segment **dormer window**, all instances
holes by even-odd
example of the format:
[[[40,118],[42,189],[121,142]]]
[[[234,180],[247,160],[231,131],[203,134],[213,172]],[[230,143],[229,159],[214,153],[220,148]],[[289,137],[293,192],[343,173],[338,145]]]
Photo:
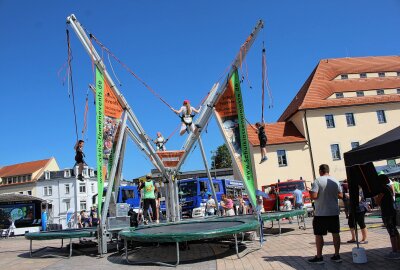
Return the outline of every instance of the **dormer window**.
[[[367,78],[367,73],[360,73],[360,78]]]
[[[89,169],[89,177],[94,177],[94,169]]]
[[[382,78],[383,77],[385,77],[385,72],[380,72],[379,71],[378,76]]]
[[[341,77],[342,80],[344,80],[348,79],[348,75],[346,74],[342,74]]]
[[[383,89],[378,89],[377,91],[377,95],[384,95],[385,94]]]
[[[336,97],[337,99],[342,98],[344,98],[344,94],[342,93],[336,93]]]
[[[48,180],[50,179],[50,172],[49,171],[45,171],[44,176],[45,174],[45,179]]]
[[[71,177],[71,173],[70,169],[65,169],[64,172],[64,178],[70,178]]]

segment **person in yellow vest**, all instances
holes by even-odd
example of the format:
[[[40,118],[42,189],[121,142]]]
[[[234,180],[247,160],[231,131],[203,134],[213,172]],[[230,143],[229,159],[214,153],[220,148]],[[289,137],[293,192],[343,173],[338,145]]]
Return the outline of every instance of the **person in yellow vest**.
[[[149,216],[148,209],[149,211],[149,206],[151,206],[153,215],[153,219],[156,218],[156,201],[155,192],[157,192],[157,189],[152,179],[152,175],[150,173],[146,175],[146,181],[142,182],[139,188],[139,190],[143,190],[143,201],[144,221],[145,225],[148,224],[149,218],[148,220]]]

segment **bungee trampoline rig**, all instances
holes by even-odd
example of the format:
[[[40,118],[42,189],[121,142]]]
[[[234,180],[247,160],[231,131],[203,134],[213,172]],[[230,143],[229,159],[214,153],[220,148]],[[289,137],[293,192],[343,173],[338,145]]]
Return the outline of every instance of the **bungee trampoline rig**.
[[[95,73],[95,85],[91,87],[96,97],[96,146],[98,189],[98,215],[100,222],[97,233],[98,243],[98,251],[100,255],[107,253],[107,243],[108,235],[111,231],[108,225],[113,217],[108,217],[108,213],[115,212],[117,191],[120,183],[127,139],[130,138],[135,144],[149,159],[158,172],[166,186],[166,216],[169,223],[122,230],[118,236],[124,239],[126,258],[129,263],[127,241],[133,240],[141,242],[165,242],[176,243],[177,255],[177,264],[179,264],[179,243],[186,241],[215,238],[223,236],[234,235],[237,253],[238,253],[237,234],[261,229],[260,245],[262,245],[262,216],[253,217],[218,219],[205,219],[200,221],[182,222],[180,216],[180,211],[177,180],[175,181],[177,174],[197,142],[198,143],[215,202],[218,203],[211,176],[207,162],[201,135],[213,115],[217,121],[217,124],[228,148],[234,169],[241,178],[252,205],[256,206],[256,199],[254,181],[247,132],[247,128],[240,86],[239,70],[246,56],[258,34],[263,27],[263,21],[259,21],[240,49],[221,82],[215,83],[202,103],[196,120],[192,123],[193,129],[187,137],[181,150],[173,151],[165,151],[157,152],[152,145],[152,141],[146,133],[133,111],[108,72],[104,60],[95,49],[94,42],[105,52],[116,60],[148,89],[172,110],[173,108],[121,61],[92,34],[88,34],[73,13],[67,19],[67,24],[75,33],[90,57]],[[70,239],[70,257],[72,253],[72,238],[80,238],[82,234],[87,235],[86,231],[77,229],[60,232],[47,232],[35,234],[27,234],[26,238],[31,241],[31,255],[32,253],[32,240],[61,239]],[[105,154],[104,140],[111,137],[112,149]],[[103,206],[102,205],[103,187],[106,180],[108,184]],[[69,37],[67,28],[68,48],[70,53]],[[163,265],[171,265],[159,262]]]

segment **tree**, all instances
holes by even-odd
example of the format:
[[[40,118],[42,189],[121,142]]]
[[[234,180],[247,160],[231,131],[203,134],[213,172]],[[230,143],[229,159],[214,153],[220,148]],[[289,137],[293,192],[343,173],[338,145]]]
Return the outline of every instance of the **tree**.
[[[227,147],[224,143],[223,145],[219,146],[216,151],[213,152],[212,161],[212,168],[215,169],[228,168],[232,167],[232,160]]]

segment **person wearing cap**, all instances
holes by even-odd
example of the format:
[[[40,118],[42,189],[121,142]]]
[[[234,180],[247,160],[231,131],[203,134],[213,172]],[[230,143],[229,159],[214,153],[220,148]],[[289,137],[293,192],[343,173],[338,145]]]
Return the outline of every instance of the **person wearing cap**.
[[[186,132],[194,131],[193,121],[193,117],[196,115],[193,113],[199,113],[200,108],[198,110],[191,106],[189,100],[184,100],[183,105],[183,106],[178,110],[173,109],[174,112],[179,115],[182,121],[182,127],[181,125],[180,135],[182,135]]]
[[[146,175],[146,181],[142,182],[139,188],[139,191],[143,189],[143,199],[144,223],[148,225],[149,212],[148,214],[149,206],[151,206],[152,212],[155,218],[157,213],[156,204],[156,198],[155,193],[157,190],[156,185],[155,187],[154,182],[152,179],[152,173],[151,175],[150,173]]]

